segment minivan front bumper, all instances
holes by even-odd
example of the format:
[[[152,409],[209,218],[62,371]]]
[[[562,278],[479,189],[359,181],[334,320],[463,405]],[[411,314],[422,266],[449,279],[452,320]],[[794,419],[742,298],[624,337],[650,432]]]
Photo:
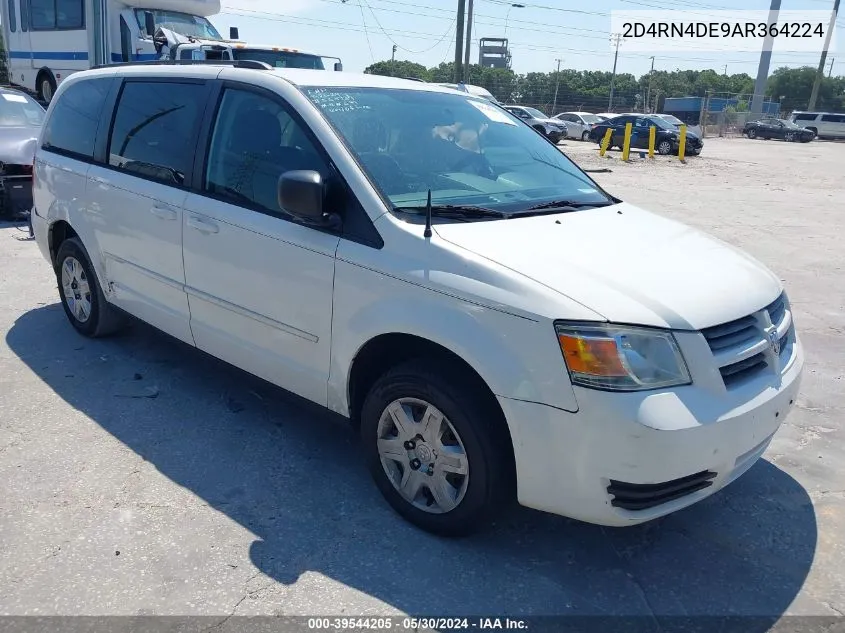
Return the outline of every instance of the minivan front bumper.
[[[748,470],[763,454],[798,396],[804,354],[797,339],[782,372],[763,385],[758,381],[749,384],[743,394],[732,393],[730,403],[692,385],[670,390],[632,393],[609,392],[575,387],[580,411],[573,413],[540,404],[499,397],[512,437],[516,460],[518,501],[525,506],[597,524],[611,526],[627,526],[658,518],[690,505],[718,491]]]

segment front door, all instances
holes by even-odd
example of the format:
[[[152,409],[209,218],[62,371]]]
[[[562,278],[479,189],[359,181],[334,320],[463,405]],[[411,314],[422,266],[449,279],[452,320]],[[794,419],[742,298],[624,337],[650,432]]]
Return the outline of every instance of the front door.
[[[92,210],[92,219],[116,305],[183,341],[192,343],[182,255],[182,208],[190,181],[197,131],[203,115],[208,87],[204,81],[183,79],[179,81],[141,80],[126,81],[119,96],[108,148],[107,165],[93,165],[88,173],[88,189]]]
[[[237,366],[320,404],[326,405],[330,361],[333,282],[339,236],[301,225],[278,206],[278,180],[288,170],[314,170],[329,178],[329,168],[294,111],[277,95],[232,84],[223,89],[210,134],[210,146],[200,193],[188,195],[184,225],[184,261],[192,331],[198,347]]]

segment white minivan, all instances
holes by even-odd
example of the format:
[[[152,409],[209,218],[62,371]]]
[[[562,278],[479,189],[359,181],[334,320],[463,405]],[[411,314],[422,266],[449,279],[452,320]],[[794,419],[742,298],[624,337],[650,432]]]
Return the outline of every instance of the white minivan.
[[[76,73],[61,84],[49,109],[35,158],[33,227],[41,251],[55,271],[61,300],[71,325],[83,336],[106,336],[134,316],[185,342],[349,418],[360,431],[363,455],[384,498],[405,518],[428,531],[449,535],[468,533],[514,502],[609,527],[634,525],[689,506],[734,481],[761,457],[796,399],[804,360],[786,294],[777,276],[748,255],[699,231],[626,203],[602,189],[561,151],[518,118],[480,97],[426,83],[362,74],[229,65],[124,65]]]

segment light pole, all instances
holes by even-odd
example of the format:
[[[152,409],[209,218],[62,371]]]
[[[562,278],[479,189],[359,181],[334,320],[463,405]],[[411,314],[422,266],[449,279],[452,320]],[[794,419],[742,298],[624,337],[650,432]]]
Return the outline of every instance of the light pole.
[[[622,34],[616,33],[611,36],[611,42],[615,43],[615,51],[612,75],[610,89],[608,112],[612,112],[612,107],[614,94],[615,80],[619,47],[622,40]]]
[[[557,108],[557,104],[558,94],[560,79],[560,69],[561,59],[556,59],[557,64],[556,77],[556,84],[554,96],[554,102],[552,112],[553,117]]]
[[[649,113],[650,105],[650,95],[653,81],[653,77],[655,57],[651,55],[651,68],[649,74],[649,79],[646,96],[645,105],[645,109],[646,113]]]
[[[507,34],[508,23],[510,11],[514,8],[525,8],[525,5],[517,3],[512,3],[509,7],[506,14],[504,32],[504,36],[506,40]]]
[[[758,115],[762,114],[763,105],[771,60],[774,38],[769,32],[764,40],[763,48],[761,54],[751,102],[750,112],[752,116]],[[781,0],[771,0],[767,24],[777,24],[781,4]]]
[[[395,43],[392,47],[391,62],[391,72],[395,77],[395,55],[397,50],[397,46]]]
[[[840,4],[840,0],[835,0],[823,48],[812,89],[808,106],[808,110],[815,110],[819,89],[824,73],[824,69],[826,62],[826,58],[831,39],[832,34],[836,24],[836,20]]]

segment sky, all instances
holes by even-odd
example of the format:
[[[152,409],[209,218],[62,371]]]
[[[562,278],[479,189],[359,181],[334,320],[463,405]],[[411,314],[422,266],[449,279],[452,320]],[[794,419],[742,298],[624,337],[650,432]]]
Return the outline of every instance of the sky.
[[[396,59],[417,62],[429,67],[454,59],[455,23],[457,0],[222,0],[222,13],[210,19],[226,37],[230,26],[238,26],[242,40],[297,48],[343,58],[344,70],[358,72],[375,61],[390,59],[392,46],[397,45]],[[741,9],[769,10],[769,0],[739,0],[739,5],[730,6],[730,0],[514,0],[523,7],[511,7],[511,0],[475,0],[471,61],[478,63],[478,37],[507,37],[511,44],[513,70],[518,73],[554,71],[560,58],[561,68],[612,71],[613,53],[610,36],[610,11],[667,9],[691,11],[707,22],[708,12]],[[654,70],[711,69],[732,74],[744,72],[756,77],[759,53],[711,51],[697,52],[626,52],[624,41],[619,50],[617,73],[647,74],[654,55]],[[779,67],[818,66],[819,53],[778,52],[775,47],[770,72]],[[845,15],[839,13],[836,36],[844,48],[829,53],[825,74],[833,57],[833,76],[845,74]],[[782,0],[781,10],[830,12],[834,0]]]

